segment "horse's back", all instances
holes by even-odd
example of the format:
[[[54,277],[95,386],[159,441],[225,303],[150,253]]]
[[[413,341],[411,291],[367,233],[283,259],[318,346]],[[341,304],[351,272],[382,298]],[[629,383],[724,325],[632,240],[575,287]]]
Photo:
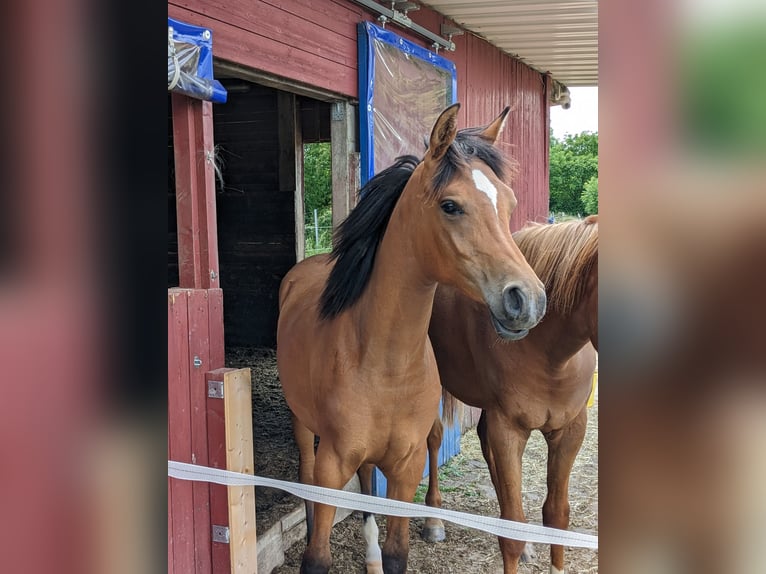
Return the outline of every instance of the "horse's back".
[[[321,254],[304,259],[291,268],[282,280],[279,291],[279,307],[281,312],[287,298],[299,297],[322,290],[332,267],[329,254]]]

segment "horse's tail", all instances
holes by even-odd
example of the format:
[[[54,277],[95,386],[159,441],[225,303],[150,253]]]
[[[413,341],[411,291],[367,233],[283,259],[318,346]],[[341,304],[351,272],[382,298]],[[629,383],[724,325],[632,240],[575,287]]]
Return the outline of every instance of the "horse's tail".
[[[448,426],[453,426],[455,419],[462,420],[463,416],[463,409],[464,403],[463,403],[452,395],[443,387],[442,390],[442,398],[443,402],[442,409],[442,421]]]

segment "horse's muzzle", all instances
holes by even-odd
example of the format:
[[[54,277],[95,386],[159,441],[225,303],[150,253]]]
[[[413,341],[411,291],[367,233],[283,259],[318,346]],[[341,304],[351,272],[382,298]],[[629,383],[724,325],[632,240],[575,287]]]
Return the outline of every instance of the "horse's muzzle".
[[[498,317],[493,311],[491,314],[493,325],[498,334],[505,339],[516,340],[524,337],[533,326],[537,325],[544,315],[547,304],[547,299],[543,289],[530,289],[518,283],[511,283],[504,288],[502,294],[502,301],[503,317]]]

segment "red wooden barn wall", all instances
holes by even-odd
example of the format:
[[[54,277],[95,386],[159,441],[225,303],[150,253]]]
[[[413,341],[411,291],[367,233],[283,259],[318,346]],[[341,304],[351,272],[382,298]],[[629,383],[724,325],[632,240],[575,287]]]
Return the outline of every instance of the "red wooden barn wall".
[[[168,6],[169,16],[210,28],[213,32],[215,54],[218,58],[326,90],[353,99],[357,98],[357,23],[363,20],[375,21],[375,16],[348,0],[170,0]],[[459,124],[464,126],[488,123],[508,104],[514,107],[504,138],[509,153],[518,160],[520,171],[514,187],[520,204],[512,220],[512,227],[517,228],[527,220],[543,221],[548,214],[548,110],[544,75],[503,53],[484,40],[470,33],[452,38],[457,48],[455,52],[439,52],[456,63],[458,78],[458,99],[463,105]],[[442,23],[453,23],[436,12],[425,7],[409,15],[414,21],[437,33]],[[427,48],[428,42],[400,27],[388,26],[395,32]]]

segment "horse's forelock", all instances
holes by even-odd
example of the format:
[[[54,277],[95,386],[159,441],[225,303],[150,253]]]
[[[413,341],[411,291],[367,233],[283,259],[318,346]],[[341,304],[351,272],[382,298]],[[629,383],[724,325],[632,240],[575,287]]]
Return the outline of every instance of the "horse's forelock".
[[[468,170],[471,160],[479,160],[487,165],[501,181],[509,181],[517,172],[517,165],[503,156],[498,148],[492,143],[480,136],[483,128],[468,128],[459,131],[456,137],[440,161],[435,170],[432,181],[432,195],[438,198],[459,170]]]

